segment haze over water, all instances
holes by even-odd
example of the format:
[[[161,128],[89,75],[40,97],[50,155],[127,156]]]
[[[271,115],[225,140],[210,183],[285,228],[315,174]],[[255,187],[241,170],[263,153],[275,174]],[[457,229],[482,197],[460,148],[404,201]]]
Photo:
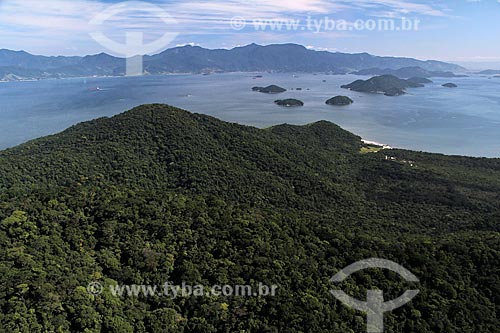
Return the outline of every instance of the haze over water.
[[[302,74],[263,74],[263,79],[254,79],[254,74],[244,73],[231,74],[150,76],[123,78],[99,78],[54,80],[0,83],[0,149],[7,148],[41,136],[53,134],[79,122],[105,116],[115,115],[138,105],[149,103],[166,103],[194,112],[208,114],[227,121],[260,127],[267,127],[284,123],[305,124],[321,120],[331,121],[368,140],[380,142],[394,147],[449,154],[491,157],[500,157],[500,79],[476,76],[467,78],[431,78],[435,82],[419,89],[409,89],[407,96],[391,97],[346,91],[339,86],[364,77],[347,75],[341,76]],[[267,95],[251,91],[252,86],[265,86],[276,83],[290,91],[277,95]],[[345,107],[327,106],[324,101],[336,95],[347,95],[355,101],[353,105]],[[285,108],[274,105],[272,101],[283,98],[296,98],[305,102],[305,106],[300,108]],[[459,87],[454,89],[440,87],[445,82],[455,82]]]

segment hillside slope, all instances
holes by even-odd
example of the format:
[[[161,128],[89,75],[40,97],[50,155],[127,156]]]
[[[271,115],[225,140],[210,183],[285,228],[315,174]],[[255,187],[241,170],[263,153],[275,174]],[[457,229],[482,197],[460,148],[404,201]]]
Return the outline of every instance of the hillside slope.
[[[0,326],[7,332],[340,332],[365,332],[365,316],[338,303],[328,291],[337,287],[328,281],[340,269],[358,260],[379,257],[393,260],[411,270],[420,280],[418,298],[385,317],[387,332],[496,332],[499,325],[498,312],[500,289],[500,160],[454,157],[396,150],[361,155],[361,139],[331,123],[320,122],[305,126],[282,125],[263,130],[229,123],[164,105],[145,105],[111,118],[104,118],[76,125],[59,134],[38,139],[0,153]],[[109,284],[204,284],[279,284],[277,297],[116,297],[108,290],[97,296],[87,293],[86,286],[93,281]],[[339,287],[362,300],[373,286],[383,289],[387,300],[398,296],[411,286],[392,274],[375,270],[356,274]]]

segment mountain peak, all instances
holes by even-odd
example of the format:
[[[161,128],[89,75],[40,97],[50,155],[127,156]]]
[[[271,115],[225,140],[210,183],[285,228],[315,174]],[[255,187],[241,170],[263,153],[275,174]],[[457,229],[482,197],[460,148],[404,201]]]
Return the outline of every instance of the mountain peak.
[[[4,49],[0,49],[0,54],[18,55],[22,55],[24,56],[28,55],[29,56],[33,56],[33,55],[23,50],[11,50],[3,48]]]
[[[88,55],[83,58],[114,58],[114,57],[104,52],[103,52],[96,54],[92,55]]]
[[[294,49],[307,50],[307,48],[305,46],[293,43],[287,43],[283,44],[271,44],[263,47],[270,48],[277,48],[290,49]]]
[[[263,47],[264,46],[254,43],[252,43],[247,45],[241,46],[240,46],[233,48],[233,50],[240,49],[240,50],[243,49],[254,49]]]

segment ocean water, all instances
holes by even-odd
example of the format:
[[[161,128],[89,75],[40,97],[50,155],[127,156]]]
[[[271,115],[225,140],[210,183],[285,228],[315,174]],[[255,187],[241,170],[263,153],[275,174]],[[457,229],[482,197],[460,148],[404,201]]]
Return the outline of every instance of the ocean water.
[[[112,116],[144,103],[166,103],[195,112],[211,115],[226,121],[261,127],[267,127],[283,123],[304,124],[326,119],[368,140],[384,143],[394,147],[447,154],[490,157],[500,157],[500,79],[476,76],[467,78],[433,79],[434,83],[423,88],[409,89],[406,96],[394,97],[360,93],[344,90],[339,87],[362,77],[347,75],[342,76],[303,74],[264,74],[260,80],[253,77],[259,73],[230,73],[232,74],[148,76],[140,77],[74,79],[0,83],[0,149],[8,148],[38,137],[56,133],[79,122],[105,116]],[[251,91],[252,86],[265,86],[275,84],[290,89],[285,94],[267,95]],[[352,105],[344,107],[327,106],[324,101],[336,95],[347,95],[356,102]],[[300,108],[285,108],[274,105],[273,100],[280,98],[298,98],[305,102],[305,106]],[[460,87],[453,89],[440,87],[445,82],[455,82]]]

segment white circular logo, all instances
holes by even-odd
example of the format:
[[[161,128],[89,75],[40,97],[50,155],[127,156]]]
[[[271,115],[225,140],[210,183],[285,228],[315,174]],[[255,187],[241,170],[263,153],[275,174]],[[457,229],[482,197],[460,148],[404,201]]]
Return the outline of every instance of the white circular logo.
[[[243,30],[246,26],[247,22],[246,22],[245,18],[244,18],[240,16],[236,16],[231,19],[231,25],[232,29],[237,30]]]
[[[87,290],[89,294],[96,296],[102,294],[104,288],[101,283],[97,282],[92,282],[87,286]]]
[[[404,305],[412,300],[419,292],[419,290],[408,290],[399,297],[393,300],[384,302],[383,291],[379,290],[367,290],[367,301],[365,302],[355,299],[348,295],[344,292],[339,290],[331,290],[332,295],[347,306],[351,307],[357,310],[367,313],[367,333],[382,333],[384,330],[384,313],[392,311]],[[344,268],[331,278],[331,282],[342,282],[350,275],[358,271],[371,268],[380,268],[387,269],[396,273],[403,277],[406,281],[413,282],[419,282],[418,278],[405,268],[395,262],[388,260],[375,258],[359,261]]]

